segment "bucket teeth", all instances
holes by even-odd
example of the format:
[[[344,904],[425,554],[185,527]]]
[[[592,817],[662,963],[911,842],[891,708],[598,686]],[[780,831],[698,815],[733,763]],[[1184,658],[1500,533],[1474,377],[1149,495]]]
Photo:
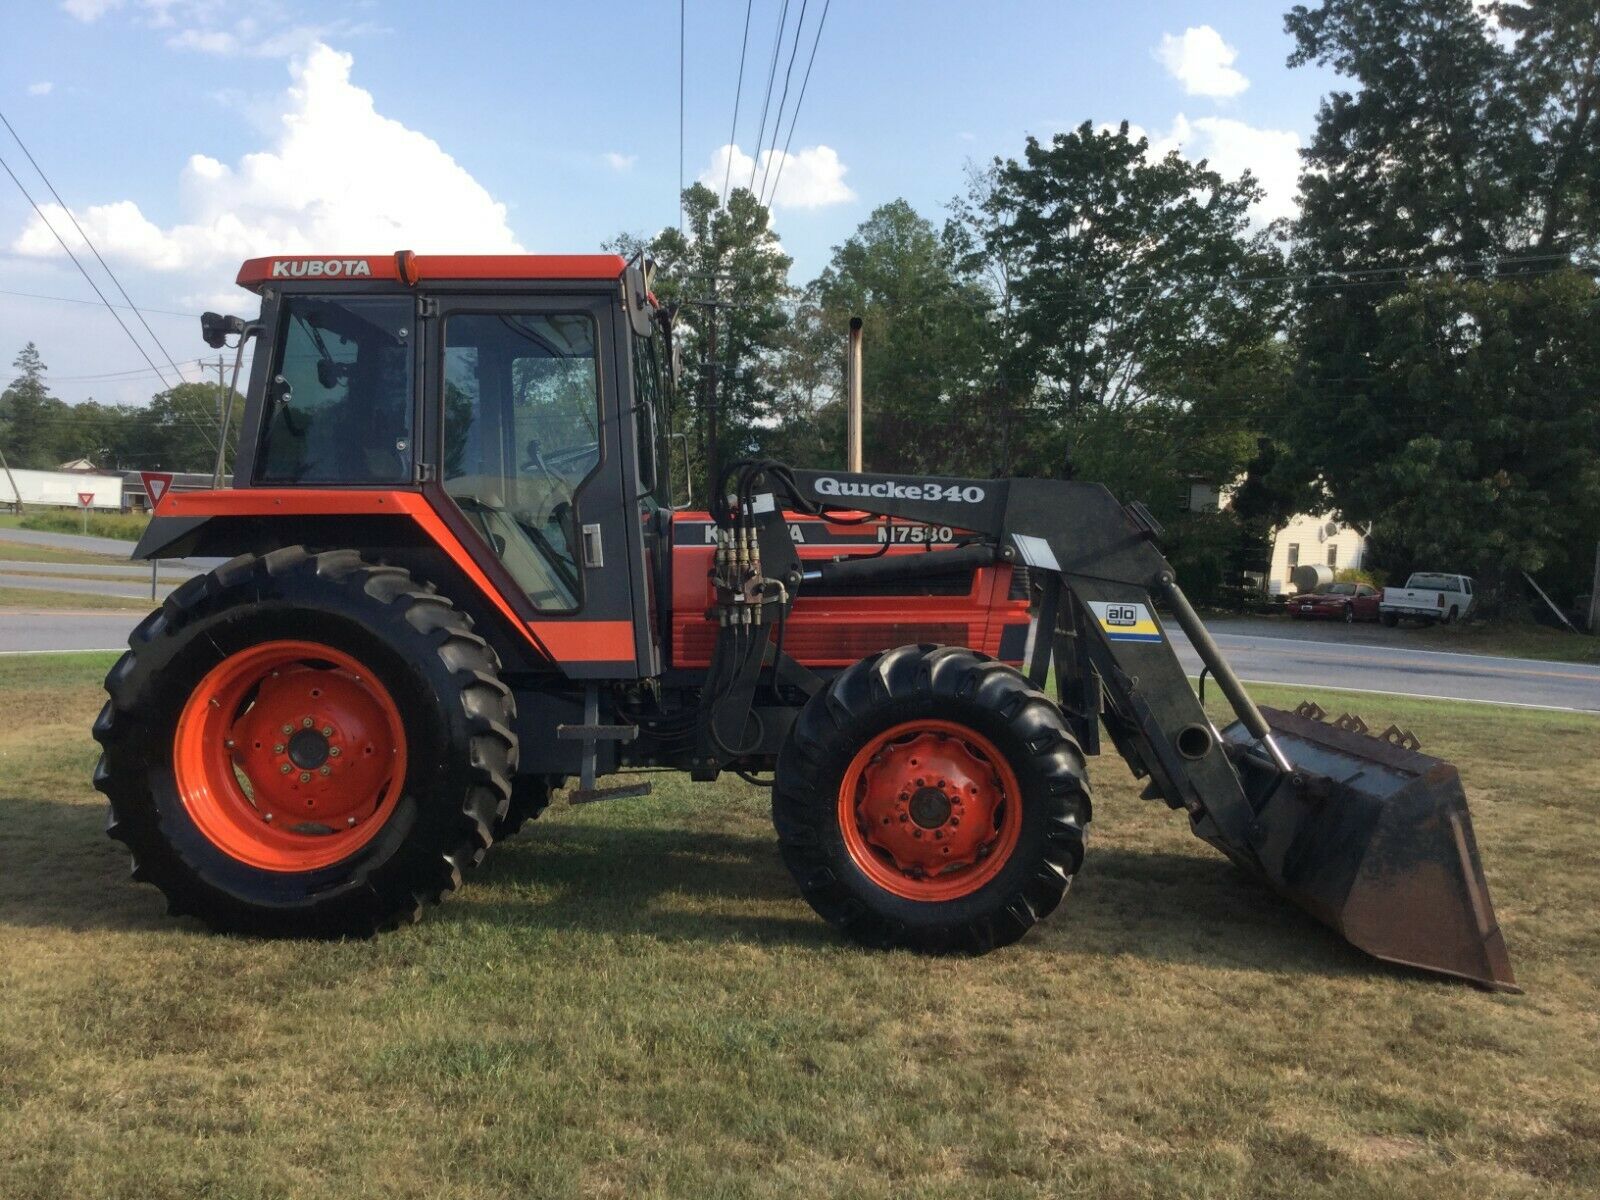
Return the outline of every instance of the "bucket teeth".
[[[1334,722],[1335,727],[1349,732],[1366,735],[1370,733],[1369,727],[1358,714],[1343,713]]]
[[[1396,725],[1392,724],[1379,735],[1379,739],[1389,744],[1404,749],[1416,752],[1421,750],[1420,742],[1411,731],[1401,729]]]
[[[1297,716],[1316,721],[1323,721],[1327,716],[1327,711],[1314,701],[1307,700],[1300,703],[1294,711]]]

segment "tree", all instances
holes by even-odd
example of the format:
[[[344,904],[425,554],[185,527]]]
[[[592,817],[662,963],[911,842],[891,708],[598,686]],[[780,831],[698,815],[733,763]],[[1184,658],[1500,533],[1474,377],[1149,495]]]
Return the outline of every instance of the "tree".
[[[870,470],[900,472],[988,473],[992,468],[991,441],[981,419],[982,398],[990,375],[986,354],[988,298],[981,289],[961,278],[950,249],[930,222],[918,215],[905,200],[896,200],[877,208],[846,242],[835,248],[830,264],[808,290],[820,311],[821,323],[835,362],[842,365],[846,324],[852,316],[862,317],[864,340],[864,460]]]
[[[1523,166],[1536,208],[1528,214],[1538,231],[1531,248],[1538,254],[1596,252],[1596,232],[1600,227],[1600,8],[1590,0],[1522,0],[1515,4],[1500,2],[1494,6],[1495,19],[1514,35],[1507,83],[1521,105],[1531,150]]]
[[[1281,383],[1281,355],[1272,340],[1282,308],[1282,262],[1268,231],[1253,226],[1249,208],[1263,193],[1249,174],[1232,181],[1173,152],[1154,159],[1145,138],[1085,123],[1045,145],[1030,137],[1022,161],[997,162],[990,191],[972,206],[987,219],[980,235],[989,264],[1000,264],[1009,284],[1009,349],[1002,362],[1008,389],[1025,398],[1028,436],[1011,460],[1023,472],[1046,475],[1081,474],[1170,513],[1177,511],[1187,477],[1228,483],[1254,452],[1256,416]]]
[[[1301,182],[1301,214],[1294,224],[1296,284],[1294,396],[1280,426],[1284,450],[1274,469],[1282,482],[1311,482],[1346,519],[1372,523],[1374,543],[1396,571],[1455,562],[1496,582],[1537,563],[1553,570],[1582,550],[1553,540],[1580,538],[1578,528],[1554,512],[1535,520],[1537,506],[1558,496],[1571,514],[1582,511],[1586,468],[1540,431],[1583,427],[1582,371],[1549,369],[1554,337],[1567,364],[1578,362],[1581,333],[1569,325],[1584,304],[1563,271],[1570,256],[1595,253],[1600,222],[1594,191],[1600,176],[1600,17],[1591,0],[1543,0],[1490,6],[1510,39],[1498,38],[1473,0],[1325,0],[1314,8],[1296,6],[1285,21],[1297,44],[1289,63],[1331,66],[1356,86],[1332,92],[1322,103]],[[1550,480],[1523,447],[1563,463],[1572,487]],[[1546,331],[1531,318],[1537,313],[1558,324]]]
[[[67,406],[51,394],[45,379],[47,368],[34,343],[30,340],[18,354],[12,365],[20,372],[0,396],[0,437],[4,442],[8,463],[15,468],[52,468],[60,462],[57,444],[63,433]]]
[[[1593,279],[1571,271],[1512,281],[1422,280],[1379,307],[1372,404],[1392,410],[1404,406],[1406,419],[1386,423],[1383,437],[1363,440],[1360,457],[1344,465],[1350,484],[1343,510],[1348,518],[1378,526],[1392,554],[1412,564],[1475,574],[1489,599],[1520,592],[1519,572],[1542,572],[1567,600],[1587,585],[1596,529],[1600,529],[1600,288]]]
[[[679,305],[677,335],[683,348],[685,374],[678,390],[679,409],[674,415],[674,429],[689,433],[695,445],[690,464],[697,496],[708,494],[704,471],[715,417],[718,461],[724,465],[755,450],[759,431],[771,427],[777,412],[775,388],[763,369],[779,345],[788,322],[784,306],[790,295],[786,277],[792,260],[783,253],[770,223],[770,213],[748,189],[734,188],[723,208],[716,192],[698,182],[684,191],[685,229],[667,228],[648,241],[623,235],[609,245],[624,255],[643,249],[657,262],[656,292],[662,303]],[[716,411],[709,410],[715,377]]]

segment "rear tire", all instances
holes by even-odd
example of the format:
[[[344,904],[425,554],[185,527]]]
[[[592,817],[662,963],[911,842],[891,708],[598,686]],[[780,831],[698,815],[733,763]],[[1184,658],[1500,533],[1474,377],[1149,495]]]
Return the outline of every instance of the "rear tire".
[[[182,586],[132,632],[129,648],[105,680],[110,697],[94,727],[102,752],[94,783],[110,800],[108,832],[133,854],[133,877],[159,887],[174,913],[197,916],[217,930],[273,935],[361,936],[416,919],[482,859],[508,806],[517,758],[512,694],[498,678],[496,654],[449,602],[399,568],[370,564],[352,550],[311,555],[297,546],[237,559]]]
[[[1354,609],[1352,605],[1346,604],[1343,609],[1343,619],[1346,624],[1350,624],[1354,623],[1355,617]]]
[[[1081,863],[1091,809],[1083,756],[1054,704],[1014,669],[962,647],[909,646],[870,657],[845,670],[807,703],[778,756],[772,812],[783,859],[811,907],[854,940],[873,947],[980,953],[1015,941],[1058,906]]]
[[[521,775],[512,779],[510,802],[504,815],[496,822],[494,836],[497,841],[514,836],[527,822],[537,819],[549,805],[554,785],[550,777]]]

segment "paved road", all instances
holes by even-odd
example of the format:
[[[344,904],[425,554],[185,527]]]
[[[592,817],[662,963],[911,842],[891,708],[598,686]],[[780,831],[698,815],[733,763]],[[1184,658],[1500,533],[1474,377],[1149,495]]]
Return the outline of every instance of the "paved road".
[[[130,556],[135,544],[125,540],[64,534],[0,527],[0,545],[8,541],[18,543],[58,549],[76,550],[126,559]]]
[[[151,590],[148,571],[144,572],[143,579],[110,579],[83,577],[64,578],[32,574],[20,574],[0,570],[0,588],[47,591],[63,594],[73,593],[149,600]],[[177,586],[170,578],[158,583],[157,594],[163,598]]]
[[[1325,623],[1288,625],[1269,621],[1217,619],[1207,625],[1237,674],[1244,680],[1320,687],[1329,691],[1350,690],[1571,709],[1600,712],[1600,667],[1417,649],[1406,644],[1407,630]],[[1187,670],[1198,674],[1200,659],[1179,632],[1173,638]]]
[[[1340,689],[1449,698],[1483,702],[1542,706],[1600,712],[1600,667],[1416,650],[1387,642],[1357,641],[1339,625],[1324,631],[1296,626],[1285,629],[1266,622],[1217,620],[1209,627],[1238,673],[1246,680],[1314,687],[1334,694]],[[122,648],[129,630],[142,616],[136,612],[77,612],[0,613],[0,652]],[[1176,646],[1188,671],[1198,673],[1200,660],[1180,634]]]

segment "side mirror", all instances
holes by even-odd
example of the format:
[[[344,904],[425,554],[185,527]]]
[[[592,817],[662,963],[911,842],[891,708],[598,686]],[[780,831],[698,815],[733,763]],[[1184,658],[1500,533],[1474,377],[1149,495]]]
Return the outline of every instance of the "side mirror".
[[[247,324],[243,319],[236,316],[225,316],[209,311],[202,314],[201,319],[203,339],[210,348],[219,349],[225,346],[227,337],[231,335],[243,336],[246,332]]]

